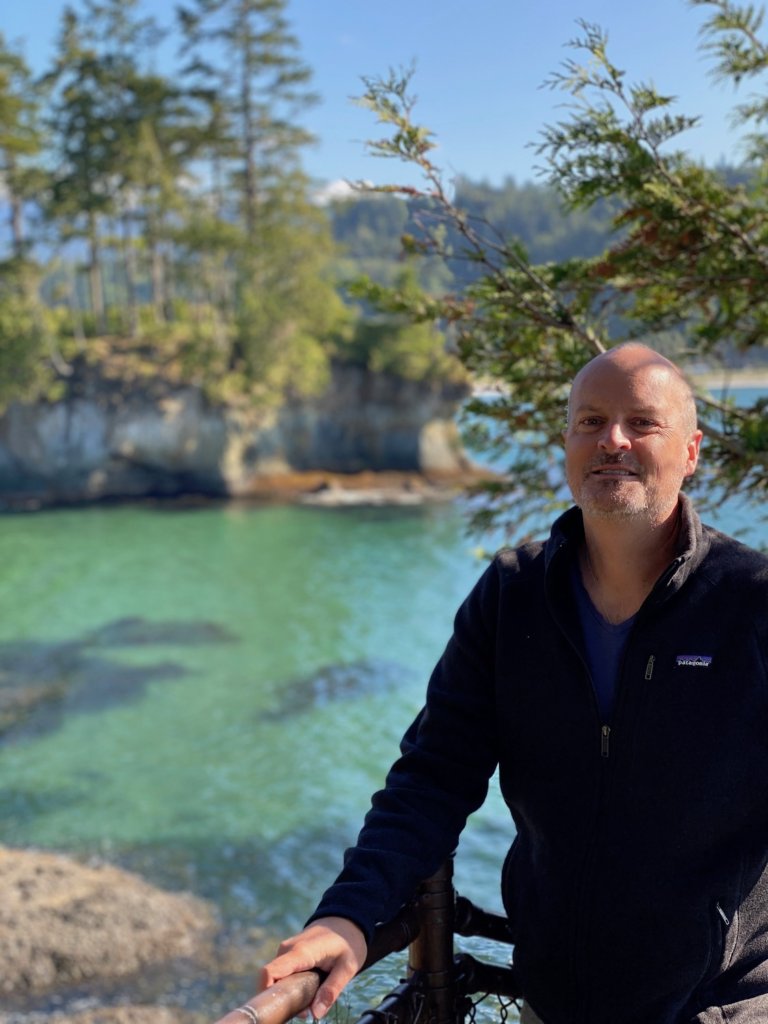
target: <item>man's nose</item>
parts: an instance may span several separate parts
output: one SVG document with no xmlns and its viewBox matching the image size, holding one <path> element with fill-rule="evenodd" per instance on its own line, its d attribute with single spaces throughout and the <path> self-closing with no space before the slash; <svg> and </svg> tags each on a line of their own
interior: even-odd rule
<svg viewBox="0 0 768 1024">
<path fill-rule="evenodd" d="M 607 451 L 618 451 L 627 450 L 631 447 L 631 443 L 627 435 L 619 422 L 615 421 L 606 423 L 599 439 L 599 443 L 600 447 Z"/>
</svg>

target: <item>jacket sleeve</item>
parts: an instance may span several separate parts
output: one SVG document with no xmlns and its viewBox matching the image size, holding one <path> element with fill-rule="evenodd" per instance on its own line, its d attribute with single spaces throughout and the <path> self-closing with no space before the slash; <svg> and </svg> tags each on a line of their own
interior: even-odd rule
<svg viewBox="0 0 768 1024">
<path fill-rule="evenodd" d="M 346 851 L 343 869 L 309 920 L 330 915 L 352 919 L 369 939 L 376 923 L 391 918 L 424 878 L 428 878 L 455 849 L 467 817 L 482 804 L 498 760 L 496 723 L 494 712 L 494 673 L 500 586 L 499 567 L 496 561 L 490 565 L 456 614 L 453 634 L 430 679 L 425 705 L 401 741 L 401 755 L 387 774 L 385 787 L 375 794 L 355 846 Z"/>
</svg>

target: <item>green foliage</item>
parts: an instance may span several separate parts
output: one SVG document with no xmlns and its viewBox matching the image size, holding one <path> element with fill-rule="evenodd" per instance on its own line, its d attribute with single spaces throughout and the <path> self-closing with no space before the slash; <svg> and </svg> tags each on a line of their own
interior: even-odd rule
<svg viewBox="0 0 768 1024">
<path fill-rule="evenodd" d="M 530 183 L 519 185 L 510 179 L 495 188 L 461 179 L 456 182 L 454 204 L 477 224 L 492 225 L 500 240 L 522 240 L 530 262 L 540 263 L 566 260 L 573 256 L 590 257 L 602 251 L 613 233 L 609 203 L 599 202 L 590 207 L 564 211 L 562 197 L 555 187 Z M 467 284 L 473 275 L 466 272 L 472 269 L 472 262 L 467 262 L 462 269 L 457 267 L 457 276 L 462 284 Z"/>
<path fill-rule="evenodd" d="M 326 272 L 333 250 L 327 220 L 307 201 L 308 183 L 300 168 L 300 153 L 311 137 L 297 122 L 297 114 L 315 100 L 308 88 L 310 72 L 297 55 L 298 45 L 284 17 L 285 0 L 195 0 L 179 11 L 189 62 L 185 72 L 208 114 L 208 142 L 215 155 L 215 171 L 227 184 L 181 233 L 187 245 L 201 257 L 207 301 L 212 301 L 231 328 L 225 334 L 228 346 L 219 383 L 209 377 L 209 387 L 222 393 L 240 392 L 260 404 L 280 403 L 288 393 L 314 393 L 327 383 L 329 367 L 324 341 L 342 316 L 341 302 Z M 214 356 L 223 354 L 219 342 Z"/>
<path fill-rule="evenodd" d="M 351 329 L 338 338 L 334 353 L 339 361 L 352 363 L 376 373 L 384 373 L 415 381 L 441 381 L 463 379 L 460 364 L 446 352 L 445 336 L 433 322 L 414 323 L 404 315 L 358 316 Z"/>
<path fill-rule="evenodd" d="M 285 18 L 286 0 L 192 0 L 177 12 L 185 67 L 168 77 L 154 71 L 152 52 L 163 35 L 152 20 L 138 17 L 139 0 L 82 0 L 63 10 L 57 57 L 44 79 L 51 96 L 46 115 L 53 172 L 39 192 L 61 253 L 45 286 L 46 299 L 57 307 L 57 330 L 64 346 L 72 341 L 89 362 L 100 357 L 130 373 L 145 373 L 148 353 L 154 350 L 158 371 L 195 381 L 213 397 L 276 405 L 290 395 L 315 392 L 328 381 L 330 346 L 348 315 L 329 271 L 335 255 L 327 216 L 309 202 L 309 184 L 301 168 L 302 148 L 310 139 L 298 116 L 314 98 L 308 87 L 310 72 L 298 57 L 298 44 Z M 31 124 L 37 93 L 26 79 L 23 64 L 0 43 L 0 155 L 37 152 L 22 129 Z M 107 347 L 99 339 L 115 336 Z"/>
<path fill-rule="evenodd" d="M 364 307 L 342 324 L 342 331 L 337 334 L 333 354 L 337 359 L 365 367 L 375 373 L 386 373 L 409 380 L 464 380 L 465 376 L 455 354 L 448 352 L 445 332 L 439 329 L 437 322 L 443 306 L 418 284 L 414 265 L 410 264 L 394 274 L 393 285 L 386 286 L 368 277 L 359 277 L 349 284 L 350 295 L 364 301 Z M 377 308 L 377 313 L 369 313 L 369 307 Z"/>
<path fill-rule="evenodd" d="M 297 114 L 317 99 L 308 87 L 311 72 L 298 55 L 298 44 L 285 19 L 286 0 L 193 0 L 178 13 L 185 40 L 185 49 L 190 58 L 185 74 L 196 83 L 197 94 L 209 97 L 209 111 L 218 115 L 208 123 L 220 133 L 216 140 L 220 160 L 239 199 L 236 213 L 245 224 L 246 238 L 257 245 L 264 206 L 268 204 L 275 191 L 282 192 L 285 180 L 300 170 L 300 152 L 313 138 L 297 121 Z"/>
<path fill-rule="evenodd" d="M 21 57 L 0 39 L 0 174 L 14 210 L 6 266 L 13 269 L 5 322 L 18 326 L 18 367 L 5 378 L 17 398 L 34 394 L 37 379 L 19 352 L 35 353 L 42 380 L 53 365 L 65 379 L 68 359 L 134 380 L 156 374 L 202 387 L 213 400 L 277 405 L 293 395 L 314 394 L 329 382 L 330 359 L 340 355 L 408 376 L 437 374 L 444 361 L 442 340 L 431 327 L 413 328 L 402 320 L 383 331 L 378 320 L 367 336 L 358 310 L 345 303 L 344 283 L 351 274 L 334 245 L 327 212 L 313 204 L 300 160 L 309 138 L 300 114 L 316 99 L 286 16 L 287 0 L 188 0 L 176 13 L 181 66 L 167 75 L 157 72 L 156 46 L 165 35 L 151 18 L 142 18 L 140 0 L 80 0 L 63 8 L 55 57 L 44 78 L 35 82 Z M 55 250 L 46 269 L 32 261 L 34 241 L 21 217 L 33 202 L 42 213 L 46 251 Z M 400 231 L 396 229 L 386 254 L 362 266 L 376 280 L 394 284 Z M 434 290 L 447 280 L 447 269 L 438 261 L 424 265 L 421 283 Z M 380 235 L 381 220 L 369 209 L 369 226 L 361 231 L 369 248 Z M 400 202 L 382 203 L 391 212 Z"/>
<path fill-rule="evenodd" d="M 40 120 L 41 89 L 33 80 L 30 70 L 21 56 L 8 47 L 0 33 L 0 178 L 7 192 L 11 213 L 12 250 L 16 260 L 25 258 L 30 247 L 24 230 L 23 217 L 23 205 L 38 193 L 46 178 L 42 169 L 33 162 L 43 148 L 42 126 Z"/>
<path fill-rule="evenodd" d="M 548 182 L 567 212 L 609 215 L 611 228 L 600 247 L 576 257 L 553 254 L 537 261 L 519 237 L 501 234 L 493 222 L 451 197 L 431 156 L 431 134 L 414 123 L 408 72 L 368 81 L 363 101 L 392 134 L 371 144 L 374 153 L 406 160 L 421 170 L 425 184 L 421 189 L 384 188 L 420 204 L 420 234 L 406 250 L 470 267 L 456 292 L 432 296 L 390 288 L 368 289 L 368 298 L 422 323 L 427 309 L 448 323 L 466 369 L 488 385 L 489 396 L 475 400 L 473 411 L 485 424 L 484 445 L 508 470 L 486 490 L 475 521 L 483 527 L 502 524 L 517 538 L 537 529 L 567 500 L 560 468 L 561 435 L 568 382 L 590 357 L 629 338 L 641 338 L 666 349 L 673 358 L 712 365 L 765 352 L 768 323 L 768 211 L 765 200 L 763 163 L 745 180 L 701 167 L 677 146 L 679 135 L 697 119 L 672 112 L 672 99 L 646 83 L 632 84 L 608 56 L 604 32 L 584 22 L 573 45 L 585 60 L 568 60 L 548 84 L 567 93 L 564 119 L 544 129 L 539 152 L 548 170 Z M 768 482 L 768 452 L 764 405 L 742 410 L 701 392 L 700 415 L 708 446 L 701 499 L 715 501 L 736 491 L 756 504 L 764 502 Z M 757 76 L 768 68 L 768 49 L 759 41 L 760 15 L 725 0 L 695 0 L 716 12 L 705 27 L 705 46 L 719 57 L 718 73 L 737 82 L 746 75 Z M 765 109 L 756 101 L 740 112 L 758 127 L 752 153 L 766 153 L 768 138 L 762 132 Z"/>
<path fill-rule="evenodd" d="M 5 273 L 0 291 L 0 410 L 4 409 L 12 400 L 32 400 L 42 397 L 55 398 L 57 394 L 51 362 L 50 337 L 42 320 L 39 309 L 16 284 L 15 275 Z"/>
</svg>

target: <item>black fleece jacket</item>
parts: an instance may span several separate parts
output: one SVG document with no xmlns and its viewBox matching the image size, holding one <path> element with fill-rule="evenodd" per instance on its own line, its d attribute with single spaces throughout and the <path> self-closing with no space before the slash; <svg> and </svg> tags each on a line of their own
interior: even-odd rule
<svg viewBox="0 0 768 1024">
<path fill-rule="evenodd" d="M 369 934 L 377 921 L 387 919 L 455 848 L 467 816 L 481 805 L 494 769 L 518 832 L 503 868 L 502 893 L 515 941 L 514 961 L 526 999 L 547 1024 L 703 1024 L 768 1021 L 768 558 L 702 524 L 683 495 L 679 553 L 657 583 L 636 617 L 624 657 L 612 720 L 602 722 L 584 658 L 580 630 L 568 580 L 569 563 L 583 536 L 580 511 L 572 508 L 554 524 L 549 540 L 499 554 L 456 614 L 454 633 L 430 680 L 426 705 L 406 734 L 384 789 L 376 794 L 355 847 L 347 852 L 343 870 L 312 916 L 347 916 Z"/>
</svg>

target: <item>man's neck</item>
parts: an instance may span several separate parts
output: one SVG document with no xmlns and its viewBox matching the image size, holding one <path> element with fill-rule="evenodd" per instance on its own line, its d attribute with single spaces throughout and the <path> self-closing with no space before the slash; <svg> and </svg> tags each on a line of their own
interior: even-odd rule
<svg viewBox="0 0 768 1024">
<path fill-rule="evenodd" d="M 618 623 L 624 621 L 636 613 L 652 589 L 657 579 L 672 560 L 676 551 L 679 528 L 679 505 L 669 515 L 657 523 L 644 522 L 640 517 L 610 518 L 584 517 L 584 543 L 580 552 L 580 568 L 584 585 L 595 607 L 608 622 Z"/>
</svg>

